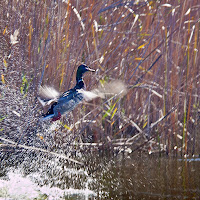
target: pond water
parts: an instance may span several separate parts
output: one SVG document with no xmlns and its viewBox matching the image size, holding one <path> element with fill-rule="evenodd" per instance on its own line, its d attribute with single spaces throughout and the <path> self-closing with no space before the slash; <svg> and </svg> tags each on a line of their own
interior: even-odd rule
<svg viewBox="0 0 200 200">
<path fill-rule="evenodd" d="M 40 154 L 38 155 L 32 152 L 28 154 L 21 152 L 21 157 L 19 158 L 19 154 L 13 155 L 3 159 L 0 170 L 0 200 L 31 199 L 47 199 L 51 200 L 60 199 L 143 199 L 200 199 L 200 158 L 183 159 L 171 158 L 166 157 L 138 156 L 131 157 L 127 156 L 116 157 L 112 160 L 109 156 L 102 157 L 89 154 L 88 159 L 84 167 L 77 166 L 73 166 L 61 159 L 50 157 Z"/>
</svg>

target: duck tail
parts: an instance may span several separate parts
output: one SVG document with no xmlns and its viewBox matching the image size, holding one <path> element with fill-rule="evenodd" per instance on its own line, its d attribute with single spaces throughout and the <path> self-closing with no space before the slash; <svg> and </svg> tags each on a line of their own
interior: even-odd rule
<svg viewBox="0 0 200 200">
<path fill-rule="evenodd" d="M 40 121 L 45 121 L 53 118 L 54 116 L 54 114 L 51 114 L 47 115 L 43 115 L 40 119 Z"/>
</svg>

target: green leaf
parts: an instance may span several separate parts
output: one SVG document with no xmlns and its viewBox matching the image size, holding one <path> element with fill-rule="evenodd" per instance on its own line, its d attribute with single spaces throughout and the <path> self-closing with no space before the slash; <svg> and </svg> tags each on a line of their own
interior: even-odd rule
<svg viewBox="0 0 200 200">
<path fill-rule="evenodd" d="M 6 117 L 5 115 L 4 117 L 0 118 L 0 122 L 4 120 Z"/>
<path fill-rule="evenodd" d="M 115 109 L 113 113 L 112 112 L 116 105 L 119 100 L 119 97 L 113 105 L 111 104 L 108 110 L 106 111 L 105 112 L 105 113 L 102 118 L 103 121 L 107 116 L 111 116 L 110 120 L 111 119 L 112 119 L 114 115 L 117 110 L 117 108 Z M 112 114 L 111 115 L 111 113 L 112 113 Z"/>
<path fill-rule="evenodd" d="M 117 110 L 117 109 L 116 107 L 111 116 L 111 120 L 113 118 Z"/>
</svg>

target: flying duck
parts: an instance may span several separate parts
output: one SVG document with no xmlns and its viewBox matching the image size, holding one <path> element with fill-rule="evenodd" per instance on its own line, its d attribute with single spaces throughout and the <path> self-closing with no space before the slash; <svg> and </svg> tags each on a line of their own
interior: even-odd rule
<svg viewBox="0 0 200 200">
<path fill-rule="evenodd" d="M 95 70 L 91 69 L 85 65 L 83 64 L 78 67 L 76 75 L 76 84 L 74 88 L 70 89 L 62 94 L 59 94 L 55 89 L 45 86 L 40 88 L 40 94 L 41 94 L 46 97 L 46 99 L 42 99 L 39 97 L 38 99 L 43 106 L 50 106 L 47 112 L 43 115 L 41 119 L 44 120 L 48 119 L 52 119 L 52 121 L 55 121 L 60 119 L 62 115 L 66 114 L 74 109 L 77 105 L 83 101 L 83 100 L 88 98 L 88 95 L 91 96 L 91 99 L 95 98 L 99 95 L 97 95 L 91 92 L 83 90 L 85 89 L 84 85 L 83 76 L 84 73 L 89 71 L 91 72 L 95 72 Z"/>
</svg>

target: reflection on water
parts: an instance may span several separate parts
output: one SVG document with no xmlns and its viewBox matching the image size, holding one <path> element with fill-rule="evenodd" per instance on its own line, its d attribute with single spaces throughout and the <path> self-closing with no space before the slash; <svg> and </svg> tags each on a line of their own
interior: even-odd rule
<svg viewBox="0 0 200 200">
<path fill-rule="evenodd" d="M 121 158 L 116 158 L 112 161 L 107 157 L 101 158 L 97 158 L 93 155 L 88 154 L 87 167 L 81 168 L 70 167 L 69 164 L 63 162 L 63 160 L 52 158 L 47 161 L 47 157 L 37 157 L 37 159 L 32 157 L 32 162 L 27 162 L 26 158 L 22 162 L 13 164 L 13 158 L 11 165 L 6 167 L 1 165 L 0 171 L 1 175 L 0 184 L 0 199 L 7 199 L 11 200 L 18 199 L 199 199 L 200 193 L 200 158 L 185 159 L 159 158 L 142 156 Z M 9 158 L 6 163 L 7 165 L 9 162 Z"/>
<path fill-rule="evenodd" d="M 199 199 L 200 195 L 200 162 L 193 159 L 182 160 L 165 158 L 143 158 L 141 157 L 136 159 L 122 160 L 112 164 L 103 175 L 99 174 L 99 181 L 101 182 L 102 190 L 104 192 L 104 196 L 109 199 L 113 198 L 114 199 Z"/>
</svg>

